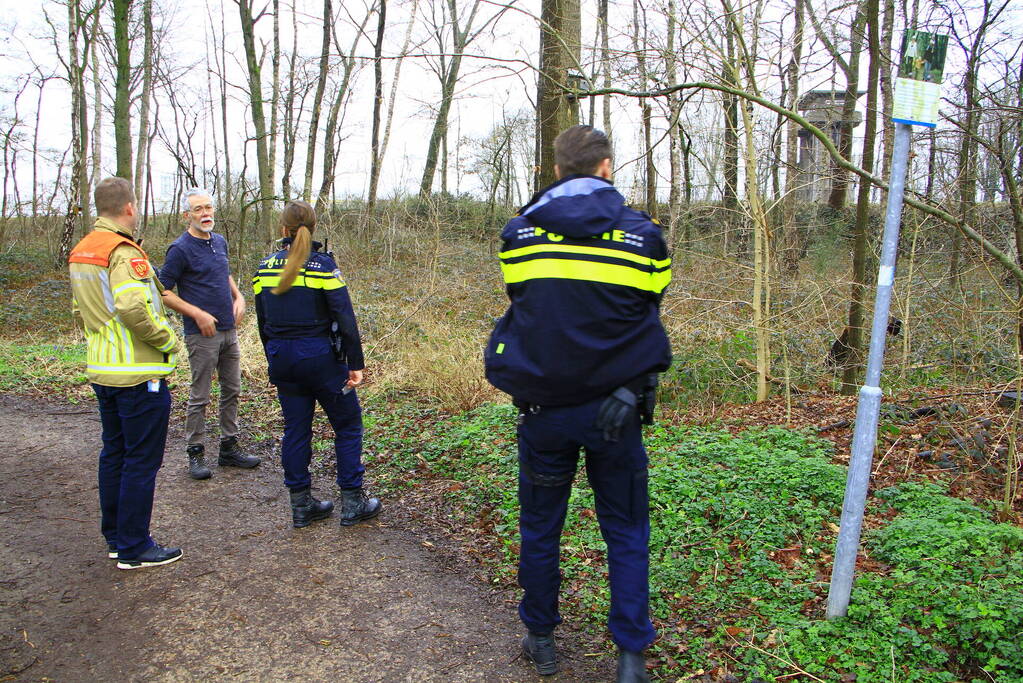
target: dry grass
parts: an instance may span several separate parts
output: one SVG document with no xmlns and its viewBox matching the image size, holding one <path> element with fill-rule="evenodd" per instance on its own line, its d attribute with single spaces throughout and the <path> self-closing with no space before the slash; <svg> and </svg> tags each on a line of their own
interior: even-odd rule
<svg viewBox="0 0 1023 683">
<path fill-rule="evenodd" d="M 327 239 L 350 286 L 364 340 L 368 370 L 366 391 L 403 391 L 428 397 L 444 410 L 459 411 L 502 396 L 482 379 L 482 349 L 495 321 L 507 306 L 496 258 L 496 228 L 482 241 L 480 224 L 460 221 L 458 212 L 394 204 L 371 223 L 355 211 L 331 216 L 317 231 Z M 1011 305 L 996 271 L 975 253 L 961 293 L 944 280 L 944 258 L 921 242 L 915 253 L 901 255 L 893 312 L 906 322 L 904 337 L 890 340 L 884 383 L 942 385 L 1006 382 L 1016 374 Z M 724 251 L 722 241 L 711 235 L 695 242 L 691 250 L 675 250 L 674 281 L 663 302 L 662 315 L 673 344 L 677 364 L 663 379 L 666 398 L 680 406 L 749 400 L 754 379 L 747 362 L 753 359 L 750 298 L 751 268 Z M 830 345 L 844 327 L 851 272 L 845 239 L 820 236 L 794 277 L 776 273 L 772 282 L 772 374 L 802 387 L 834 388 L 834 375 L 822 363 Z M 0 294 L 11 366 L 19 363 L 15 349 L 30 333 L 33 344 L 71 344 L 81 341 L 65 324 L 66 273 L 55 272 L 40 280 L 18 280 Z M 265 362 L 251 310 L 239 330 L 243 353 L 243 372 L 250 388 L 267 387 Z M 75 362 L 61 360 L 45 365 L 44 376 L 74 382 L 82 374 Z M 243 289 L 263 249 L 256 245 L 234 268 Z M 153 235 L 147 246 L 154 256 L 164 253 L 164 243 L 175 236 Z M 907 253 L 912 234 L 904 240 Z"/>
</svg>

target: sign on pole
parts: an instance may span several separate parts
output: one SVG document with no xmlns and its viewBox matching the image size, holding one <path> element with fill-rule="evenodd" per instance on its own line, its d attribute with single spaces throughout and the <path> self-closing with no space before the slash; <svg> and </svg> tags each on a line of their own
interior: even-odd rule
<svg viewBox="0 0 1023 683">
<path fill-rule="evenodd" d="M 893 107 L 893 120 L 897 123 L 935 127 L 937 123 L 939 102 L 948 40 L 948 36 L 908 29 L 904 33 Z"/>
<path fill-rule="evenodd" d="M 844 617 L 847 613 L 855 570 L 873 456 L 876 444 L 879 411 L 882 394 L 880 383 L 893 285 L 912 125 L 936 126 L 948 36 L 907 29 L 903 38 L 893 113 L 896 128 L 889 189 L 865 383 L 860 389 L 846 489 L 827 605 L 827 618 Z"/>
</svg>

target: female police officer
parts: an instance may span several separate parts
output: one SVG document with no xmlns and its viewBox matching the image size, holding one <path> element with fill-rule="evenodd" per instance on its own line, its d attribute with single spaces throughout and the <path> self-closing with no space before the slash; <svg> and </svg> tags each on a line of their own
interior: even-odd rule
<svg viewBox="0 0 1023 683">
<path fill-rule="evenodd" d="M 316 401 L 323 407 L 334 430 L 338 488 L 342 491 L 340 523 L 344 527 L 375 516 L 382 510 L 379 500 L 367 496 L 362 488 L 364 468 L 361 461 L 362 429 L 361 409 L 353 388 L 362 381 L 364 362 L 359 333 L 347 288 L 331 255 L 321 250 L 322 244 L 310 240 L 316 221 L 314 209 L 304 201 L 289 202 L 281 216 L 284 249 L 263 259 L 253 280 L 259 333 L 268 361 L 270 382 L 276 385 L 285 423 L 281 453 L 286 485 L 289 489 L 294 527 L 304 527 L 315 521 L 329 517 L 335 505 L 329 501 L 319 501 L 311 495 L 309 465 L 311 454 L 312 421 Z M 332 328 L 340 338 L 339 350 L 331 341 Z"/>
</svg>

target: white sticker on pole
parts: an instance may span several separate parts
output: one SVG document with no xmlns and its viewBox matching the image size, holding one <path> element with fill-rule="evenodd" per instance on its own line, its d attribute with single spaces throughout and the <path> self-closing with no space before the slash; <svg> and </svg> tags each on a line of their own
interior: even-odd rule
<svg viewBox="0 0 1023 683">
<path fill-rule="evenodd" d="M 888 265 L 882 265 L 879 270 L 879 277 L 878 284 L 881 286 L 892 286 L 894 279 L 894 266 Z"/>
</svg>

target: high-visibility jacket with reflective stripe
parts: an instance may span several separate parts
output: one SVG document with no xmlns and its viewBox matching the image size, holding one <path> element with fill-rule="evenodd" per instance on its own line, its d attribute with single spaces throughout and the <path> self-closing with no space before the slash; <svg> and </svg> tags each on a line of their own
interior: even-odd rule
<svg viewBox="0 0 1023 683">
<path fill-rule="evenodd" d="M 504 228 L 499 258 L 511 306 L 494 329 L 485 352 L 486 377 L 496 387 L 522 401 L 540 405 L 575 405 L 606 395 L 643 374 L 667 370 L 671 360 L 669 341 L 659 318 L 659 302 L 671 279 L 670 260 L 659 226 L 645 214 L 625 206 L 624 199 L 611 183 L 599 177 L 577 175 L 567 177 L 542 191 Z"/>
<path fill-rule="evenodd" d="M 364 359 L 359 332 L 348 289 L 335 262 L 329 253 L 321 251 L 322 245 L 318 242 L 312 242 L 313 251 L 288 291 L 276 296 L 271 290 L 278 285 L 289 253 L 286 249 L 270 255 L 262 260 L 253 279 L 258 327 L 264 345 L 269 338 L 304 338 L 329 337 L 332 324 L 336 322 L 343 350 L 349 370 L 364 370 Z"/>
<path fill-rule="evenodd" d="M 76 324 L 85 331 L 88 351 L 87 373 L 91 382 L 105 386 L 126 387 L 165 376 L 174 370 L 179 341 L 165 313 L 153 269 L 145 253 L 110 220 L 98 218 L 95 229 L 76 245 L 69 258 L 70 278 L 73 296 L 72 307 Z"/>
</svg>

